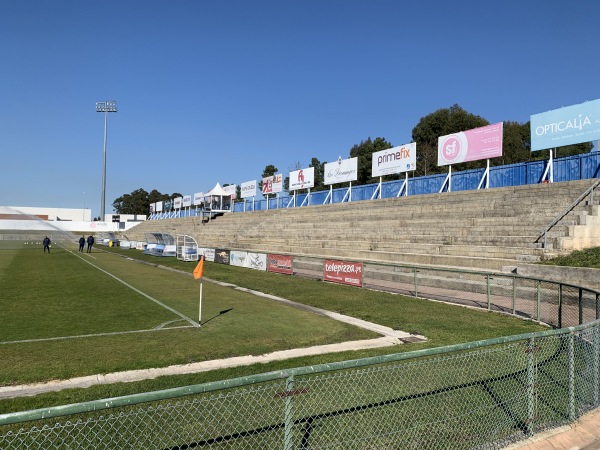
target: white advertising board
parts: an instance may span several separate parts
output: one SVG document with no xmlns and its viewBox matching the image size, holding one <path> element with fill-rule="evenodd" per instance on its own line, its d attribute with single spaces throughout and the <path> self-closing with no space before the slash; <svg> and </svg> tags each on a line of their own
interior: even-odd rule
<svg viewBox="0 0 600 450">
<path fill-rule="evenodd" d="M 292 191 L 302 189 L 306 189 L 314 187 L 314 167 L 309 167 L 309 168 L 293 171 L 289 173 L 289 190 Z"/>
<path fill-rule="evenodd" d="M 283 187 L 283 183 L 282 174 L 272 176 L 268 177 L 262 179 L 262 190 L 263 194 L 280 193 Z"/>
<path fill-rule="evenodd" d="M 241 183 L 241 197 L 243 198 L 254 197 L 256 196 L 257 188 L 257 183 L 255 179 L 251 181 Z"/>
<path fill-rule="evenodd" d="M 182 205 L 182 197 L 178 197 L 173 200 L 173 205 L 174 209 L 180 209 Z"/>
<path fill-rule="evenodd" d="M 198 192 L 200 193 L 195 193 L 193 197 L 193 204 L 196 205 L 196 206 L 201 204 L 204 200 L 204 193 L 202 192 Z"/>
<path fill-rule="evenodd" d="M 234 200 L 236 199 L 236 185 L 234 184 L 232 185 L 224 186 L 223 189 L 223 191 L 227 193 L 229 195 L 231 195 L 231 199 Z"/>
<path fill-rule="evenodd" d="M 190 195 L 187 195 L 183 196 L 182 206 L 185 207 L 190 207 L 192 203 L 192 196 Z"/>
<path fill-rule="evenodd" d="M 266 271 L 267 269 L 267 254 L 248 252 L 244 267 L 250 268 L 252 269 Z"/>
<path fill-rule="evenodd" d="M 380 151 L 372 154 L 372 177 L 379 177 L 391 174 L 394 174 L 416 170 L 416 143 L 411 143 Z"/>
<path fill-rule="evenodd" d="M 326 163 L 324 167 L 324 183 L 328 185 L 353 181 L 357 180 L 357 158 L 355 157 L 344 160 L 340 157 L 337 161 L 330 163 Z"/>
<path fill-rule="evenodd" d="M 214 262 L 215 258 L 215 249 L 211 248 L 200 248 L 199 246 L 198 250 L 198 254 L 199 256 L 204 255 L 206 261 Z"/>
<path fill-rule="evenodd" d="M 162 212 L 163 208 L 163 201 L 160 201 L 156 202 L 156 207 L 155 211 L 158 212 Z"/>
<path fill-rule="evenodd" d="M 247 258 L 248 253 L 244 251 L 231 251 L 230 254 L 230 265 L 238 266 L 241 267 L 245 267 L 245 262 Z"/>
</svg>

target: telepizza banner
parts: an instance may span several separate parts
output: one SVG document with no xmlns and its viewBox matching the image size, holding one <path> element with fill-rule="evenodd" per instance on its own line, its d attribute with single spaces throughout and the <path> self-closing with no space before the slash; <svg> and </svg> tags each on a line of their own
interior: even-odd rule
<svg viewBox="0 0 600 450">
<path fill-rule="evenodd" d="M 462 132 L 439 137 L 438 140 L 438 166 L 449 165 L 476 160 L 487 159 L 502 156 L 503 128 L 503 122 L 498 123 Z"/>
<path fill-rule="evenodd" d="M 292 191 L 314 187 L 314 167 L 309 167 L 309 168 L 293 171 L 289 173 L 289 190 Z"/>
<path fill-rule="evenodd" d="M 360 287 L 362 286 L 363 272 L 363 263 L 332 260 L 326 260 L 324 262 L 324 281 L 328 281 L 343 284 L 351 285 Z"/>
<path fill-rule="evenodd" d="M 293 257 L 289 255 L 267 254 L 267 271 L 286 274 L 293 275 L 292 265 L 293 261 Z"/>
</svg>

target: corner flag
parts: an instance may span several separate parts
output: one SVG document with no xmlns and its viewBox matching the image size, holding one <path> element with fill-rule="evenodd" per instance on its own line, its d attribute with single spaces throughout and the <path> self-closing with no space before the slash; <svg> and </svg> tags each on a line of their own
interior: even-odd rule
<svg viewBox="0 0 600 450">
<path fill-rule="evenodd" d="M 200 260 L 193 272 L 194 277 L 195 279 L 199 279 L 202 278 L 203 274 L 204 259 L 204 255 L 202 255 Z"/>
</svg>

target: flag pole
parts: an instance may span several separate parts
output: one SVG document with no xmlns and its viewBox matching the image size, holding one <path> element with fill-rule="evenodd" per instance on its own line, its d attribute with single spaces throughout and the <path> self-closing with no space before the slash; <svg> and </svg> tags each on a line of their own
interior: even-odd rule
<svg viewBox="0 0 600 450">
<path fill-rule="evenodd" d="M 199 299 L 199 328 L 201 325 L 201 316 L 202 298 L 202 282 L 200 282 Z"/>
</svg>

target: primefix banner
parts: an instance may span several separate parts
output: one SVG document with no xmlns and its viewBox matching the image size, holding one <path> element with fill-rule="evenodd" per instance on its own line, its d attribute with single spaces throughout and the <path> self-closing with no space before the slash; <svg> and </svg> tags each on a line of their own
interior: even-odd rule
<svg viewBox="0 0 600 450">
<path fill-rule="evenodd" d="M 449 165 L 476 160 L 487 159 L 502 156 L 502 148 L 503 122 L 494 124 L 466 131 L 444 136 L 438 138 L 438 166 Z"/>
<path fill-rule="evenodd" d="M 531 150 L 534 151 L 592 141 L 600 139 L 600 99 L 579 104 L 530 116 L 531 140 Z"/>
<path fill-rule="evenodd" d="M 282 174 L 272 176 L 268 177 L 262 179 L 262 193 L 265 194 L 277 193 L 282 192 L 283 187 L 283 183 Z"/>
<path fill-rule="evenodd" d="M 357 180 L 357 176 L 358 172 L 357 167 L 357 157 L 344 160 L 340 158 L 335 162 L 324 164 L 324 184 L 328 185 L 353 181 Z"/>
<path fill-rule="evenodd" d="M 289 255 L 267 254 L 267 269 L 269 272 L 273 272 L 292 275 L 293 274 L 292 265 L 293 261 L 293 257 Z"/>
<path fill-rule="evenodd" d="M 324 281 L 328 281 L 343 284 L 351 285 L 361 287 L 363 278 L 363 263 L 332 260 L 325 260 L 324 262 Z"/>
<path fill-rule="evenodd" d="M 416 168 L 416 143 L 411 143 L 400 146 L 373 153 L 372 158 L 372 176 L 374 177 L 400 173 L 415 170 Z"/>
<path fill-rule="evenodd" d="M 314 167 L 309 167 L 309 168 L 293 171 L 289 173 L 289 190 L 292 191 L 314 187 Z"/>
<path fill-rule="evenodd" d="M 257 184 L 256 180 L 252 180 L 247 182 L 241 183 L 241 197 L 243 198 L 254 197 L 257 195 Z"/>
</svg>

